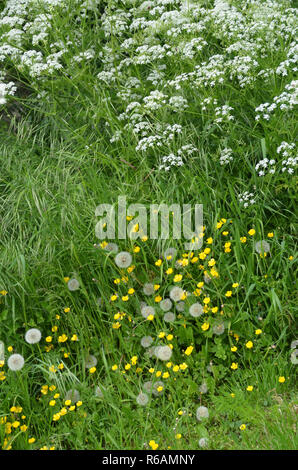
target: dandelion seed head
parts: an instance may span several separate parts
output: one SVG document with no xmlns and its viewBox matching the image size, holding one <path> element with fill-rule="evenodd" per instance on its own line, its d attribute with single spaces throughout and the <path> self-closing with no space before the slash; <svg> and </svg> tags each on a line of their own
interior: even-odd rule
<svg viewBox="0 0 298 470">
<path fill-rule="evenodd" d="M 67 391 L 64 399 L 65 401 L 70 400 L 71 400 L 72 405 L 73 404 L 79 401 L 80 401 L 80 393 L 75 389 L 71 389 Z"/>
<path fill-rule="evenodd" d="M 156 354 L 157 358 L 163 361 L 168 361 L 172 355 L 172 349 L 168 346 L 158 346 L 155 351 L 155 356 Z"/>
<path fill-rule="evenodd" d="M 150 283 L 146 283 L 145 285 L 144 283 L 143 290 L 144 294 L 148 296 L 153 295 L 155 291 L 154 289 L 154 285 Z"/>
<path fill-rule="evenodd" d="M 22 355 L 18 354 L 12 354 L 8 359 L 7 364 L 10 370 L 15 371 L 21 370 L 24 365 L 24 358 Z"/>
<path fill-rule="evenodd" d="M 208 408 L 204 406 L 201 406 L 197 408 L 196 415 L 198 421 L 201 421 L 208 418 L 209 417 L 209 413 Z"/>
<path fill-rule="evenodd" d="M 141 338 L 141 346 L 145 348 L 151 347 L 149 346 L 152 344 L 153 340 L 154 339 L 150 336 L 145 336 Z"/>
<path fill-rule="evenodd" d="M 71 291 L 75 291 L 79 289 L 80 285 L 77 279 L 75 278 L 73 278 L 69 280 L 67 285 L 69 290 Z"/>
<path fill-rule="evenodd" d="M 255 251 L 260 254 L 265 253 L 271 252 L 270 251 L 270 246 L 268 242 L 264 240 L 260 240 L 262 241 L 257 241 L 255 245 Z"/>
<path fill-rule="evenodd" d="M 85 358 L 85 368 L 87 368 L 89 369 L 96 366 L 98 361 L 97 362 L 97 358 L 93 355 L 87 355 Z"/>
<path fill-rule="evenodd" d="M 199 440 L 199 446 L 202 448 L 204 448 L 208 446 L 208 438 L 202 438 L 200 439 Z"/>
<path fill-rule="evenodd" d="M 116 255 L 115 260 L 116 265 L 121 268 L 126 268 L 130 266 L 132 262 L 132 257 L 130 253 L 125 251 L 121 252 L 120 252 Z"/>
<path fill-rule="evenodd" d="M 214 325 L 212 329 L 213 333 L 217 335 L 221 335 L 223 334 L 225 330 L 225 326 L 223 322 L 222 323 L 218 323 Z"/>
<path fill-rule="evenodd" d="M 170 299 L 168 298 L 164 299 L 159 303 L 160 308 L 165 312 L 169 311 L 171 309 L 172 305 L 172 303 Z"/>
<path fill-rule="evenodd" d="M 147 305 L 143 307 L 142 306 L 141 313 L 144 318 L 146 318 L 150 315 L 155 315 L 155 309 L 152 307 Z"/>
<path fill-rule="evenodd" d="M 174 313 L 172 312 L 169 312 L 165 313 L 165 314 L 163 318 L 165 322 L 170 322 L 170 323 L 175 321 L 176 317 Z"/>
<path fill-rule="evenodd" d="M 195 303 L 189 308 L 189 312 L 191 316 L 197 318 L 195 317 L 200 317 L 204 312 L 203 307 L 199 302 Z"/>
<path fill-rule="evenodd" d="M 176 286 L 172 288 L 169 295 L 170 295 L 170 298 L 175 302 L 176 302 L 180 301 L 184 293 L 183 289 L 177 286 Z"/>
<path fill-rule="evenodd" d="M 185 308 L 185 303 L 181 301 L 182 302 L 177 302 L 176 304 L 176 308 L 178 312 L 183 312 Z"/>
<path fill-rule="evenodd" d="M 33 344 L 38 343 L 41 339 L 41 332 L 39 329 L 33 328 L 31 329 L 29 329 L 25 334 L 25 341 L 29 344 Z"/>
<path fill-rule="evenodd" d="M 136 401 L 138 405 L 142 406 L 146 406 L 149 401 L 149 398 L 147 394 L 142 392 L 136 397 Z"/>
</svg>

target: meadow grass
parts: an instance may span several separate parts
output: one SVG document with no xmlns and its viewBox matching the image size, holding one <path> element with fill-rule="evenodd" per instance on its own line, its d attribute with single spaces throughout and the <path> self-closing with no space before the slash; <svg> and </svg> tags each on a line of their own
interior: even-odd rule
<svg viewBox="0 0 298 470">
<path fill-rule="evenodd" d="M 290 170 L 296 165 L 295 141 L 297 128 L 294 107 L 295 67 L 293 57 L 296 24 L 294 2 L 231 1 L 224 3 L 208 1 L 99 2 L 65 1 L 15 2 L 10 0 L 0 5 L 0 55 L 5 73 L 0 78 L 6 90 L 2 105 L 0 88 L 1 237 L 0 242 L 0 337 L 5 347 L 0 372 L 0 442 L 3 449 L 198 449 L 200 439 L 208 438 L 207 449 L 296 449 L 297 443 L 296 355 L 297 321 L 295 211 L 297 178 Z M 127 196 L 127 203 L 158 204 L 203 204 L 204 244 L 200 251 L 186 253 L 180 240 L 115 240 L 120 250 L 132 253 L 133 261 L 127 270 L 116 266 L 114 257 L 95 236 L 95 208 L 102 203 L 116 203 L 119 195 Z M 182 287 L 185 310 L 180 313 L 173 302 L 175 322 L 165 323 L 159 301 L 170 296 L 174 285 Z M 173 353 L 168 365 L 139 344 L 147 334 L 153 337 L 153 346 L 171 345 Z M 13 372 L 7 362 L 11 353 L 20 353 L 26 361 L 21 370 Z M 28 344 L 23 337 L 30 328 L 40 329 L 43 339 L 37 344 Z M 138 405 L 137 398 L 147 381 L 153 381 L 146 406 Z M 6 17 L 25 18 L 30 27 L 17 23 L 23 32 L 21 39 Z M 196 319 L 189 314 L 189 307 L 196 302 L 204 304 L 204 315 Z M 176 246 L 180 263 L 165 259 L 164 249 L 169 246 Z M 142 301 L 156 309 L 152 321 L 141 316 Z M 278 103 L 268 118 L 256 109 L 263 103 Z M 264 254 L 256 251 L 256 241 L 267 240 L 271 250 Z M 199 406 L 208 407 L 209 417 L 198 421 L 196 414 Z M 144 295 L 143 288 L 147 282 L 160 287 L 150 296 Z M 68 390 L 78 390 L 80 397 L 65 405 Z M 248 190 L 254 202 L 244 205 L 239 196 Z M 79 281 L 79 290 L 71 291 L 67 284 L 72 277 Z M 97 357 L 95 368 L 85 366 L 88 355 Z M 149 136 L 159 138 L 162 145 L 149 147 Z M 162 380 L 161 390 L 151 394 L 155 381 Z M 268 157 L 262 176 L 256 165 Z M 175 157 L 169 169 L 163 157 L 171 155 Z M 10 93 L 7 83 L 13 81 L 18 90 Z M 36 51 L 30 63 L 25 51 Z M 222 334 L 213 333 L 216 326 L 223 328 Z M 17 52 L 7 53 L 7 47 L 16 47 Z M 175 165 L 182 154 L 183 165 Z M 149 95 L 157 90 L 163 95 Z"/>
</svg>

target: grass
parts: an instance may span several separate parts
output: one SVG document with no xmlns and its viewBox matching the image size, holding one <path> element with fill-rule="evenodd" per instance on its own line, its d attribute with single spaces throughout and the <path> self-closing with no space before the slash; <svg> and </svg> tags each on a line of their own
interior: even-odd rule
<svg viewBox="0 0 298 470">
<path fill-rule="evenodd" d="M 109 16 L 115 5 L 104 1 L 85 16 L 81 14 L 81 1 L 70 1 L 51 10 L 41 3 L 30 15 L 46 11 L 52 27 L 45 41 L 37 46 L 47 59 L 52 45 L 68 35 L 70 42 L 61 70 L 46 71 L 42 80 L 31 75 L 30 68 L 20 67 L 20 58 L 5 59 L 6 75 L 18 85 L 18 93 L 3 106 L 0 133 L 0 211 L 1 223 L 0 256 L 0 336 L 5 348 L 5 362 L 0 370 L 0 442 L 3 449 L 147 449 L 152 439 L 163 449 L 198 449 L 201 437 L 208 437 L 208 449 L 295 449 L 297 445 L 296 419 L 297 403 L 295 364 L 290 359 L 291 343 L 297 336 L 295 279 L 296 253 L 295 176 L 280 171 L 260 177 L 255 169 L 256 163 L 267 156 L 281 160 L 276 150 L 282 141 L 295 142 L 296 126 L 292 110 L 278 110 L 270 120 L 255 121 L 255 108 L 281 94 L 295 76 L 290 69 L 286 78 L 275 73 L 266 80 L 257 75 L 258 70 L 248 71 L 255 80 L 242 88 L 236 69 L 231 71 L 232 78 L 214 86 L 184 82 L 180 91 L 174 90 L 169 81 L 225 50 L 235 40 L 219 34 L 216 20 L 204 34 L 207 46 L 192 57 L 162 57 L 161 61 L 153 59 L 147 64 L 132 65 L 115 73 L 115 80 L 102 81 L 97 78 L 98 73 L 109 68 L 104 60 L 109 56 L 116 68 L 122 59 L 136 56 L 136 49 L 121 50 L 123 39 L 118 29 L 106 36 L 99 20 L 104 8 Z M 116 203 L 119 195 L 127 196 L 127 203 L 158 204 L 203 204 L 205 232 L 203 249 L 210 248 L 206 258 L 192 264 L 194 254 L 184 253 L 189 265 L 167 276 L 165 259 L 160 267 L 155 264 L 167 246 L 176 245 L 182 260 L 184 252 L 182 241 L 117 241 L 120 250 L 132 252 L 135 270 L 128 272 L 116 267 L 113 254 L 93 246 L 99 242 L 95 235 L 95 208 L 102 203 Z M 154 136 L 158 131 L 158 126 L 181 124 L 182 133 L 158 148 L 138 152 L 135 147 L 140 138 L 133 129 L 131 115 L 124 120 L 119 118 L 129 103 L 147 96 L 156 88 L 171 96 L 181 94 L 188 101 L 188 108 L 175 112 L 166 105 L 143 113 Z M 274 55 L 265 41 L 269 23 L 258 33 L 264 47 L 263 54 L 245 51 L 258 59 L 260 70 L 275 69 L 287 56 L 294 29 L 290 35 L 274 30 L 272 34 L 279 44 Z M 185 299 L 186 309 L 172 324 L 164 322 L 155 294 L 167 298 L 175 282 L 173 275 L 181 272 L 184 279 L 176 284 L 192 294 Z M 141 44 L 159 39 L 175 47 L 198 36 L 183 31 L 169 41 L 165 27 L 153 37 L 146 29 L 125 33 Z M 149 334 L 156 344 L 173 344 L 172 366 L 145 355 L 139 340 Z M 137 405 L 136 398 L 144 386 L 158 371 L 170 373 L 159 396 L 150 396 L 148 406 Z M 159 169 L 161 156 L 178 152 L 184 144 L 192 144 L 198 149 L 185 160 L 184 166 L 165 172 Z M 203 317 L 196 320 L 187 313 L 190 305 L 207 297 L 212 300 Z M 153 86 L 146 78 L 160 64 L 165 65 L 167 83 Z M 216 122 L 216 106 L 227 104 L 233 108 L 234 121 Z M 22 354 L 26 360 L 23 369 L 15 373 L 6 366 L 11 352 Z M 38 328 L 42 333 L 41 343 L 28 345 L 23 336 L 29 328 Z M 144 300 L 157 309 L 154 321 L 146 321 L 139 313 Z M 82 405 L 64 405 L 66 392 L 73 388 L 79 391 Z M 254 191 L 256 203 L 244 209 L 238 197 L 243 191 Z M 271 252 L 263 259 L 255 250 L 255 241 L 268 240 Z M 144 297 L 142 288 L 147 281 L 161 286 L 151 298 Z M 232 148 L 234 159 L 227 165 L 219 165 L 221 150 Z M 72 59 L 92 46 L 96 53 L 92 60 L 78 61 Z M 208 406 L 209 418 L 203 421 L 195 419 L 198 406 Z M 65 279 L 74 277 L 80 282 L 80 290 L 73 292 L 69 290 Z M 96 370 L 92 373 L 85 363 L 89 353 L 97 358 Z M 290 2 L 283 1 L 279 11 L 291 20 Z M 219 101 L 203 112 L 201 102 L 210 97 Z M 223 336 L 214 335 L 212 328 L 223 321 L 225 329 Z M 211 272 L 209 262 L 214 257 L 219 276 Z M 214 2 L 194 2 L 210 11 Z M 126 84 L 133 77 L 141 82 L 136 88 Z M 127 302 L 122 298 L 132 286 L 135 290 Z M 109 141 L 116 131 L 121 132 L 118 142 Z M 249 25 L 255 20 L 250 9 L 246 16 Z M 200 393 L 202 382 L 207 384 L 208 393 Z M 117 2 L 125 14 L 132 9 Z M 95 394 L 96 386 L 102 387 L 102 397 Z M 67 335 L 67 342 L 58 341 L 62 333 Z M 189 356 L 184 352 L 191 345 L 195 347 Z M 53 420 L 53 416 L 65 408 L 66 412 Z M 216 225 L 223 217 L 226 221 L 217 230 Z M 174 371 L 173 364 L 187 367 Z M 34 49 L 30 32 L 26 38 Z M 197 289 L 197 282 L 204 282 L 204 287 Z M 114 302 L 110 297 L 116 292 L 118 296 Z M 231 252 L 224 247 L 231 242 Z M 253 341 L 252 350 L 245 345 Z M 119 311 L 126 314 L 115 318 Z"/>
</svg>

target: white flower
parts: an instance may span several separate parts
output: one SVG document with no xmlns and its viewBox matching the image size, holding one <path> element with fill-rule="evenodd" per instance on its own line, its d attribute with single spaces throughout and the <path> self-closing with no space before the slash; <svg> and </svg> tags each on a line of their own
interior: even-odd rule
<svg viewBox="0 0 298 470">
<path fill-rule="evenodd" d="M 87 357 L 86 355 L 85 362 L 85 368 L 87 368 L 89 369 L 96 366 L 97 364 L 97 358 L 93 355 L 88 355 Z"/>
<path fill-rule="evenodd" d="M 79 392 L 75 389 L 70 389 L 66 394 L 64 399 L 65 401 L 70 400 L 71 400 L 72 404 L 76 403 L 76 402 L 80 401 L 80 396 Z"/>
<path fill-rule="evenodd" d="M 95 396 L 99 398 L 103 398 L 104 394 L 103 396 L 103 391 L 104 389 L 102 385 L 100 385 L 96 387 L 95 392 Z"/>
<path fill-rule="evenodd" d="M 167 299 L 162 300 L 159 305 L 161 309 L 165 312 L 171 309 L 172 305 L 172 303 L 170 299 L 166 298 Z"/>
<path fill-rule="evenodd" d="M 185 303 L 181 301 L 182 302 L 178 302 L 176 305 L 176 308 L 178 312 L 180 312 L 184 311 L 185 307 Z"/>
<path fill-rule="evenodd" d="M 209 413 L 208 408 L 205 407 L 205 406 L 201 406 L 197 408 L 196 415 L 198 421 L 200 421 L 209 417 Z"/>
<path fill-rule="evenodd" d="M 197 318 L 195 317 L 199 317 L 204 313 L 203 311 L 203 307 L 199 302 L 195 303 L 189 308 L 189 312 L 191 316 Z"/>
<path fill-rule="evenodd" d="M 170 358 L 172 354 L 172 349 L 168 346 L 158 346 L 155 351 L 155 356 L 156 354 L 157 358 L 163 361 L 168 361 Z"/>
<path fill-rule="evenodd" d="M 39 342 L 42 336 L 40 330 L 35 328 L 31 328 L 33 329 L 29 329 L 25 334 L 25 341 L 30 344 L 34 344 Z"/>
<path fill-rule="evenodd" d="M 167 312 L 166 314 L 165 312 L 164 318 L 163 316 L 165 322 L 174 322 L 176 317 L 174 313 L 172 312 Z"/>
<path fill-rule="evenodd" d="M 152 307 L 147 305 L 143 307 L 142 306 L 141 313 L 144 318 L 146 318 L 150 315 L 155 315 L 155 309 Z"/>
<path fill-rule="evenodd" d="M 19 354 L 12 354 L 8 359 L 7 364 L 10 370 L 16 371 L 21 370 L 24 365 L 24 361 L 25 363 L 23 356 L 22 356 Z"/>
<path fill-rule="evenodd" d="M 79 289 L 79 283 L 77 279 L 73 278 L 69 280 L 67 286 L 68 284 L 68 288 L 70 291 L 74 291 Z"/>
<path fill-rule="evenodd" d="M 142 406 L 146 406 L 149 401 L 149 398 L 147 394 L 142 392 L 136 397 L 136 399 L 137 404 L 138 404 Z"/>
<path fill-rule="evenodd" d="M 290 359 L 292 363 L 292 364 L 297 365 L 298 363 L 298 349 L 293 349 L 295 350 L 292 350 L 291 354 Z"/>
<path fill-rule="evenodd" d="M 170 298 L 175 302 L 180 301 L 184 293 L 184 291 L 179 287 L 176 286 L 172 288 L 169 295 L 170 295 Z"/>
<path fill-rule="evenodd" d="M 141 338 L 141 343 L 142 347 L 147 348 L 152 344 L 153 340 L 154 339 L 150 336 L 145 336 Z"/>
<path fill-rule="evenodd" d="M 117 266 L 121 268 L 125 268 L 129 267 L 132 262 L 132 257 L 130 253 L 125 251 L 118 253 L 115 258 L 115 262 Z"/>
<path fill-rule="evenodd" d="M 202 449 L 203 448 L 208 446 L 208 438 L 201 438 L 199 441 L 199 445 Z"/>
<path fill-rule="evenodd" d="M 224 323 L 218 323 L 213 326 L 212 330 L 214 334 L 219 335 L 223 334 L 225 330 L 225 326 Z"/>
<path fill-rule="evenodd" d="M 257 241 L 255 244 L 255 248 L 256 252 L 260 254 L 262 253 L 266 253 L 270 252 L 270 246 L 268 242 L 264 240 L 260 240 L 262 241 Z"/>
<path fill-rule="evenodd" d="M 153 295 L 155 291 L 154 289 L 154 285 L 150 283 L 146 283 L 145 285 L 144 283 L 143 290 L 144 294 L 148 296 Z"/>
</svg>

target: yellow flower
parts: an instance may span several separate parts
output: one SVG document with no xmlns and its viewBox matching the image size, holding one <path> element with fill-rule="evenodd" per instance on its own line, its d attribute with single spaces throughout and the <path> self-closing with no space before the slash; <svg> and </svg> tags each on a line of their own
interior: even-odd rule
<svg viewBox="0 0 298 470">
<path fill-rule="evenodd" d="M 139 246 L 135 246 L 137 247 L 134 247 L 133 251 L 134 253 L 138 253 L 140 251 L 140 247 Z"/>
<path fill-rule="evenodd" d="M 67 400 L 63 403 L 67 406 L 70 406 L 71 404 L 71 400 Z"/>
<path fill-rule="evenodd" d="M 131 368 L 131 364 L 127 363 L 125 366 L 125 370 L 129 370 Z"/>
<path fill-rule="evenodd" d="M 271 232 L 266 235 L 270 238 L 271 238 L 275 235 L 273 234 L 275 233 Z"/>
<path fill-rule="evenodd" d="M 225 294 L 226 297 L 231 297 L 232 295 L 232 291 L 227 291 Z"/>
<path fill-rule="evenodd" d="M 19 427 L 20 423 L 19 421 L 15 421 L 12 423 L 12 427 L 16 428 Z"/>
<path fill-rule="evenodd" d="M 173 279 L 174 282 L 179 282 L 181 281 L 183 276 L 181 275 L 183 274 L 176 274 Z"/>
<path fill-rule="evenodd" d="M 238 287 L 239 285 L 239 283 L 233 283 L 232 286 L 234 288 Z"/>
<path fill-rule="evenodd" d="M 281 383 L 284 383 L 286 379 L 285 378 L 284 376 L 280 376 L 278 380 L 280 384 Z"/>
<path fill-rule="evenodd" d="M 251 349 L 253 346 L 253 342 L 252 341 L 248 341 L 246 344 L 246 348 Z"/>
<path fill-rule="evenodd" d="M 178 434 L 176 434 L 175 438 L 179 440 L 179 438 L 180 440 L 182 436 L 179 432 Z"/>
<path fill-rule="evenodd" d="M 213 243 L 213 239 L 214 238 L 211 237 L 207 238 L 206 243 L 208 244 L 212 244 Z"/>
<path fill-rule="evenodd" d="M 168 341 L 171 341 L 173 339 L 173 335 L 172 334 L 168 334 L 170 335 L 166 335 L 168 336 L 166 337 Z"/>
<path fill-rule="evenodd" d="M 111 301 L 115 301 L 117 298 L 117 294 L 113 294 L 110 298 Z"/>
<path fill-rule="evenodd" d="M 64 406 L 60 411 L 61 412 L 59 412 L 61 416 L 63 416 L 67 414 L 67 410 Z"/>
<path fill-rule="evenodd" d="M 52 327 L 52 332 L 56 332 L 58 329 L 58 327 L 56 325 Z"/>
<path fill-rule="evenodd" d="M 147 316 L 147 320 L 149 321 L 153 321 L 154 317 L 155 316 L 151 314 Z"/>
<path fill-rule="evenodd" d="M 185 351 L 185 355 L 188 355 L 189 356 L 192 352 L 194 348 L 193 346 L 189 346 Z"/>
<path fill-rule="evenodd" d="M 208 266 L 213 267 L 216 263 L 215 259 L 213 258 L 211 258 L 208 263 Z"/>
<path fill-rule="evenodd" d="M 168 378 L 170 376 L 169 372 L 164 372 L 162 376 L 164 379 Z"/>
<path fill-rule="evenodd" d="M 31 444 L 35 442 L 37 440 L 33 437 L 32 437 L 28 439 L 28 443 Z"/>
<path fill-rule="evenodd" d="M 58 337 L 58 342 L 66 342 L 68 338 L 66 335 L 67 334 L 62 334 L 62 335 Z"/>
<path fill-rule="evenodd" d="M 65 308 L 64 307 L 64 312 L 67 313 L 71 310 L 70 309 L 69 307 Z"/>
<path fill-rule="evenodd" d="M 51 400 L 49 403 L 49 406 L 53 406 L 51 407 L 55 406 L 56 402 L 55 400 Z"/>
<path fill-rule="evenodd" d="M 80 407 L 81 406 L 83 402 L 82 401 L 78 401 L 76 404 L 77 407 Z"/>
<path fill-rule="evenodd" d="M 58 421 L 60 419 L 61 415 L 60 413 L 56 413 L 55 415 L 54 413 L 52 420 L 54 421 Z"/>
<path fill-rule="evenodd" d="M 122 296 L 122 301 L 126 302 L 127 300 L 128 302 L 129 297 L 127 294 L 126 296 Z"/>
<path fill-rule="evenodd" d="M 96 371 L 96 367 L 92 367 L 89 369 L 89 373 L 92 374 Z"/>
<path fill-rule="evenodd" d="M 130 295 L 134 294 L 135 290 L 132 288 L 131 287 L 128 291 L 129 296 Z"/>
<path fill-rule="evenodd" d="M 158 388 L 157 386 L 157 391 L 160 392 L 163 390 L 163 386 L 159 386 Z"/>
<path fill-rule="evenodd" d="M 78 337 L 75 333 L 71 338 L 71 341 L 78 341 Z"/>
<path fill-rule="evenodd" d="M 261 329 L 257 329 L 256 331 L 255 329 L 255 334 L 258 335 L 259 335 L 263 332 L 262 331 Z"/>
<path fill-rule="evenodd" d="M 149 446 L 153 449 L 151 450 L 156 450 L 159 446 L 154 440 L 150 440 L 149 442 Z"/>
<path fill-rule="evenodd" d="M 248 232 L 249 235 L 251 236 L 255 235 L 256 232 L 255 229 L 250 229 Z"/>
<path fill-rule="evenodd" d="M 173 268 L 169 268 L 166 270 L 166 274 L 167 274 L 169 275 L 173 273 Z"/>
<path fill-rule="evenodd" d="M 253 390 L 253 386 L 247 386 L 246 390 L 248 391 L 252 391 Z"/>
<path fill-rule="evenodd" d="M 156 261 L 155 264 L 157 266 L 161 266 L 162 262 L 162 260 L 160 259 Z"/>
<path fill-rule="evenodd" d="M 118 369 L 118 367 L 115 363 L 112 367 L 113 372 L 114 371 Z"/>
<path fill-rule="evenodd" d="M 237 351 L 237 347 L 236 346 L 232 346 L 231 349 L 232 352 L 236 352 Z"/>
<path fill-rule="evenodd" d="M 208 325 L 210 324 L 206 322 L 202 324 L 201 328 L 203 331 L 207 331 L 208 330 L 210 325 Z"/>
<path fill-rule="evenodd" d="M 205 297 L 203 300 L 203 302 L 206 306 L 209 302 L 210 304 L 210 298 L 209 297 Z"/>
<path fill-rule="evenodd" d="M 10 352 L 14 351 L 13 350 L 13 347 L 12 346 L 8 346 L 7 350 Z"/>
<path fill-rule="evenodd" d="M 238 363 L 234 363 L 234 361 L 231 366 L 231 369 L 236 370 L 238 367 Z"/>
<path fill-rule="evenodd" d="M 137 356 L 133 356 L 131 359 L 131 361 L 132 365 L 136 365 L 138 358 Z"/>
<path fill-rule="evenodd" d="M 230 395 L 233 399 L 235 397 L 235 393 L 231 393 Z"/>
<path fill-rule="evenodd" d="M 3 291 L 0 291 L 0 294 L 3 296 L 5 296 L 9 293 L 5 290 L 1 290 Z"/>
<path fill-rule="evenodd" d="M 20 428 L 20 429 L 22 432 L 26 432 L 26 431 L 28 428 L 28 426 L 26 425 L 22 425 Z"/>
<path fill-rule="evenodd" d="M 242 243 L 246 243 L 247 239 L 245 236 L 244 237 L 240 237 L 241 244 Z"/>
<path fill-rule="evenodd" d="M 156 303 L 159 303 L 162 299 L 163 298 L 159 295 L 157 296 L 156 296 L 154 300 L 155 300 Z"/>
<path fill-rule="evenodd" d="M 149 370 L 149 374 L 150 372 L 151 374 L 154 373 L 155 368 L 154 370 L 154 368 L 150 368 Z"/>
<path fill-rule="evenodd" d="M 246 425 L 245 424 L 241 424 L 240 426 L 240 430 L 242 431 L 246 429 Z"/>
<path fill-rule="evenodd" d="M 179 368 L 180 370 L 184 370 L 189 367 L 187 365 L 185 362 L 181 364 L 180 363 Z"/>
<path fill-rule="evenodd" d="M 179 366 L 178 365 L 174 365 L 173 367 L 173 371 L 176 372 L 180 371 L 179 370 Z"/>
<path fill-rule="evenodd" d="M 160 377 L 161 375 L 161 371 L 157 371 L 156 373 L 156 377 Z"/>
</svg>

